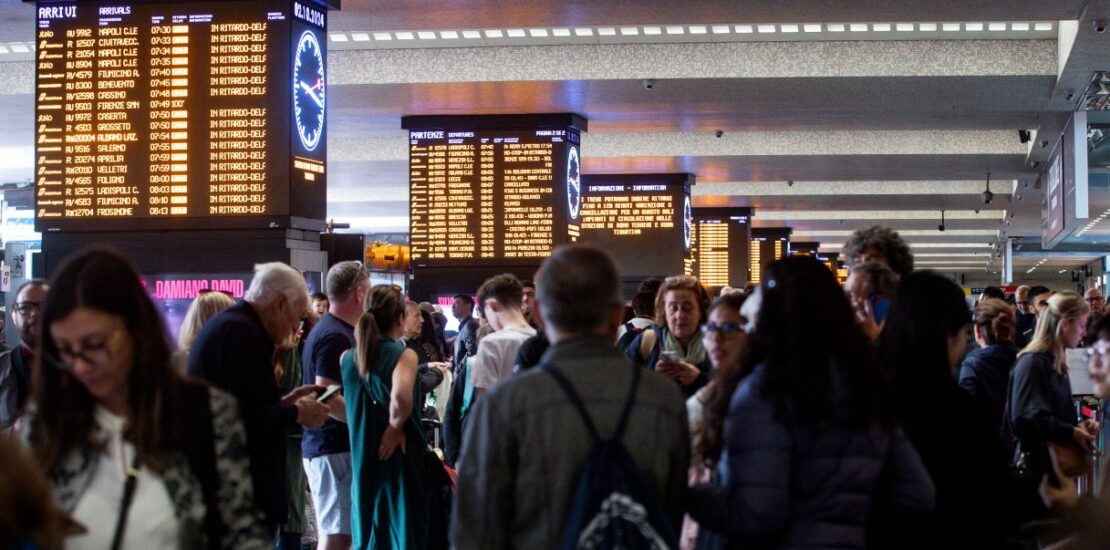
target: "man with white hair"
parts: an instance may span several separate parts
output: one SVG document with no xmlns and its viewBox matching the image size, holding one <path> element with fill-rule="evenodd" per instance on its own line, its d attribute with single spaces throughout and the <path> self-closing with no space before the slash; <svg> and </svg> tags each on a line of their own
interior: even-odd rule
<svg viewBox="0 0 1110 550">
<path fill-rule="evenodd" d="M 274 373 L 276 346 L 283 344 L 299 327 L 308 310 L 308 291 L 304 278 L 299 272 L 280 262 L 256 264 L 254 277 L 243 299 L 208 321 L 198 334 L 190 350 L 187 371 L 189 375 L 203 380 L 236 396 L 247 435 L 247 442 L 256 507 L 263 512 L 274 531 L 284 520 L 288 509 L 285 464 L 286 432 L 295 424 L 317 429 L 329 415 L 329 407 L 316 402 L 315 395 L 322 388 L 314 385 L 303 386 L 282 397 Z"/>
</svg>

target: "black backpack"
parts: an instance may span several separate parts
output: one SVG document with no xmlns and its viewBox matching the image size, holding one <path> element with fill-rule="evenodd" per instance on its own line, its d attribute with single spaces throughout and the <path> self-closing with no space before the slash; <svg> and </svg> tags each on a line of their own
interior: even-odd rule
<svg viewBox="0 0 1110 550">
<path fill-rule="evenodd" d="M 637 327 L 630 321 L 623 324 L 626 330 L 617 341 L 616 345 L 617 349 L 626 354 L 629 347 L 639 334 L 643 332 L 643 328 Z"/>
<path fill-rule="evenodd" d="M 642 473 L 634 460 L 621 443 L 633 407 L 642 369 L 634 366 L 631 390 L 613 437 L 605 441 L 601 438 L 580 397 L 566 377 L 552 366 L 544 364 L 542 368 L 556 380 L 580 414 L 595 443 L 582 471 L 562 529 L 563 537 L 558 547 L 564 550 L 579 549 L 648 549 L 657 550 L 677 548 L 678 539 L 675 531 L 667 518 L 651 483 Z"/>
</svg>

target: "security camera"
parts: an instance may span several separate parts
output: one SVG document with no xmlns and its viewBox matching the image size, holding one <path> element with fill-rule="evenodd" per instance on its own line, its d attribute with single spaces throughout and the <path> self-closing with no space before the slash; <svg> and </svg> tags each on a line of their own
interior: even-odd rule
<svg viewBox="0 0 1110 550">
<path fill-rule="evenodd" d="M 1093 29 L 1098 33 L 1105 33 L 1107 26 L 1105 20 L 1096 20 L 1092 22 Z"/>
<path fill-rule="evenodd" d="M 654 88 L 656 83 L 657 82 L 653 79 L 644 79 L 642 83 L 644 88 L 649 90 Z"/>
<path fill-rule="evenodd" d="M 714 133 L 715 137 L 720 138 L 722 137 L 724 133 L 723 130 L 716 130 Z"/>
<path fill-rule="evenodd" d="M 944 232 L 946 228 L 944 224 L 940 224 L 938 227 L 938 231 L 943 232 Z"/>
<path fill-rule="evenodd" d="M 1031 163 L 1031 167 L 1033 168 L 1037 168 L 1041 165 L 1040 161 L 1034 161 Z"/>
<path fill-rule="evenodd" d="M 1049 141 L 1047 140 L 1043 140 L 1040 144 L 1041 148 L 1045 148 L 1049 145 Z"/>
<path fill-rule="evenodd" d="M 988 189 L 981 194 L 984 204 L 990 204 L 994 198 L 994 194 Z"/>
<path fill-rule="evenodd" d="M 788 187 L 792 187 L 794 183 L 794 181 L 792 180 L 788 180 L 787 183 Z"/>
<path fill-rule="evenodd" d="M 979 214 L 980 213 L 980 209 L 978 208 L 977 207 L 974 211 L 975 214 Z"/>
</svg>

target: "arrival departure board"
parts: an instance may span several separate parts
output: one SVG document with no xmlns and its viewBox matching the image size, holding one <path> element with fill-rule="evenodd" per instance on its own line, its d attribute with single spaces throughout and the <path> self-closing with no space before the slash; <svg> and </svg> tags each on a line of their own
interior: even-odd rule
<svg viewBox="0 0 1110 550">
<path fill-rule="evenodd" d="M 692 252 L 692 265 L 691 274 L 697 276 L 701 282 L 710 287 L 721 287 L 726 286 L 741 287 L 750 280 L 749 254 L 751 237 L 750 215 L 752 211 L 748 208 L 694 208 L 694 246 Z"/>
<path fill-rule="evenodd" d="M 556 246 L 577 240 L 579 233 L 578 221 L 582 205 L 579 142 L 579 127 L 571 123 L 557 124 L 561 118 L 572 123 L 571 115 L 547 117 L 536 120 L 526 117 L 405 117 L 402 126 L 409 130 L 410 188 L 410 231 L 411 259 L 415 267 L 443 266 L 539 264 Z M 500 122 L 520 127 L 499 129 Z"/>
<path fill-rule="evenodd" d="M 640 174 L 588 175 L 583 178 L 583 196 L 581 220 L 582 240 L 606 250 L 612 254 L 622 275 L 628 277 L 667 276 L 685 272 L 684 262 L 689 258 L 693 238 L 692 227 L 690 189 L 694 182 L 694 175 L 684 174 Z"/>
<path fill-rule="evenodd" d="M 762 274 L 767 265 L 788 255 L 790 251 L 790 242 L 789 237 L 792 229 L 786 228 L 761 228 L 752 230 L 751 253 L 751 273 L 752 281 L 757 283 L 761 281 Z"/>
<path fill-rule="evenodd" d="M 222 2 L 40 2 L 37 7 L 36 97 L 36 226 L 39 231 L 236 227 L 288 227 L 294 217 L 321 221 L 325 214 L 326 13 L 319 8 L 287 0 L 238 0 Z"/>
</svg>

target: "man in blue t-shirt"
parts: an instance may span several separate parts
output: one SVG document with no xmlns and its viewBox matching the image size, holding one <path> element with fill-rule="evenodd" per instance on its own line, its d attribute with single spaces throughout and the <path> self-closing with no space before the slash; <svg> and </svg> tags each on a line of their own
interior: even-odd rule
<svg viewBox="0 0 1110 550">
<path fill-rule="evenodd" d="M 331 415 L 320 429 L 305 429 L 302 444 L 302 458 L 315 506 L 319 539 L 318 548 L 327 550 L 351 548 L 351 505 L 350 498 L 352 470 L 349 438 L 342 395 L 337 394 L 328 401 Z M 308 336 L 302 356 L 304 383 L 324 386 L 341 385 L 340 356 L 355 345 L 354 329 L 363 311 L 362 305 L 370 289 L 369 276 L 357 261 L 338 262 L 328 271 L 326 285 L 329 304 L 328 311 Z"/>
</svg>

